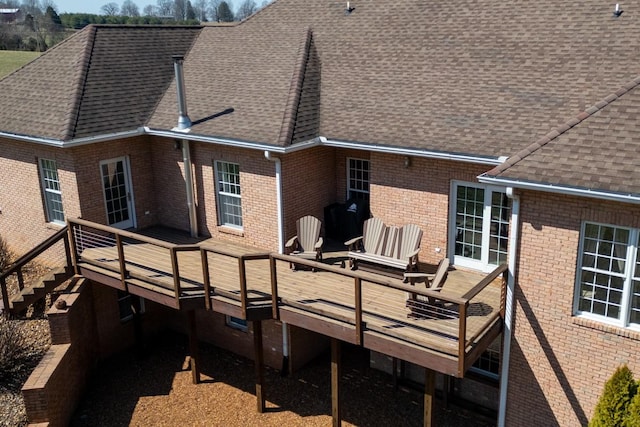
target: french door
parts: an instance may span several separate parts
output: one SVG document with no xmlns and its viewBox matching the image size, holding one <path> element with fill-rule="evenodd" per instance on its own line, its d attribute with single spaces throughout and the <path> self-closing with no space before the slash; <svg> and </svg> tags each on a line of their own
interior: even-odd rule
<svg viewBox="0 0 640 427">
<path fill-rule="evenodd" d="M 131 189 L 131 177 L 128 158 L 126 157 L 117 158 L 101 161 L 100 166 L 108 225 L 123 229 L 135 227 L 135 217 L 132 190 Z"/>
</svg>

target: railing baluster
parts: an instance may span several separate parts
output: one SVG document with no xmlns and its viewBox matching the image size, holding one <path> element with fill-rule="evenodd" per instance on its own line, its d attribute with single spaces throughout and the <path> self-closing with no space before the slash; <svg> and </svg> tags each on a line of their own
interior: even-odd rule
<svg viewBox="0 0 640 427">
<path fill-rule="evenodd" d="M 176 301 L 179 310 L 181 305 L 180 298 L 181 294 L 180 279 L 178 263 L 177 255 L 177 251 L 175 247 L 172 247 L 170 250 L 174 286 Z"/>
<path fill-rule="evenodd" d="M 200 253 L 201 251 L 201 262 L 203 274 L 203 288 L 205 299 L 205 308 L 210 311 L 211 307 L 211 300 L 210 296 L 211 286 L 209 270 L 208 254 L 207 249 L 201 248 Z"/>
<path fill-rule="evenodd" d="M 277 278 L 276 263 L 276 259 L 272 256 L 270 256 L 271 286 L 272 284 L 272 304 L 273 318 L 279 320 L 279 310 L 277 302 L 278 302 Z"/>
<path fill-rule="evenodd" d="M 2 299 L 4 308 L 4 314 L 8 316 L 9 312 L 9 298 L 6 284 L 6 280 L 3 276 L 1 279 L 0 277 L 0 290 L 2 295 Z"/>
<path fill-rule="evenodd" d="M 355 277 L 355 316 L 356 338 L 356 344 L 362 344 L 363 333 L 362 316 L 362 279 L 359 277 Z"/>
<path fill-rule="evenodd" d="M 16 273 L 18 282 L 19 290 L 23 290 L 24 288 L 24 279 L 23 275 L 22 268 L 19 268 Z"/>
<path fill-rule="evenodd" d="M 125 291 L 127 291 L 127 287 L 126 283 L 127 275 L 125 258 L 123 244 L 120 234 L 116 234 L 116 245 L 118 254 L 118 258 L 122 285 Z"/>
<path fill-rule="evenodd" d="M 467 316 L 468 300 L 464 303 L 459 305 L 459 346 L 458 353 L 459 351 L 458 360 L 458 373 L 461 374 L 464 372 L 465 361 L 466 347 L 466 343 Z"/>
<path fill-rule="evenodd" d="M 239 277 L 240 285 L 241 301 L 241 305 L 242 315 L 244 319 L 246 319 L 247 309 L 247 295 L 246 272 L 246 268 L 244 258 L 242 255 L 238 259 Z"/>
</svg>

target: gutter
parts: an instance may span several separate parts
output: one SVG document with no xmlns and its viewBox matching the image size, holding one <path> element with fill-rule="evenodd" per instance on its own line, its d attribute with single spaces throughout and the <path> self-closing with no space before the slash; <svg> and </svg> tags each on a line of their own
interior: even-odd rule
<svg viewBox="0 0 640 427">
<path fill-rule="evenodd" d="M 520 199 L 518 195 L 514 193 L 514 187 L 508 187 L 505 194 L 512 200 L 511 221 L 508 261 L 508 277 L 505 302 L 505 325 L 503 335 L 503 349 L 499 391 L 498 427 L 505 427 L 507 395 L 511 346 L 513 321 L 513 308 L 515 301 L 516 270 L 519 239 L 519 221 Z"/>
<path fill-rule="evenodd" d="M 113 140 L 145 135 L 146 132 L 144 127 L 140 127 L 134 130 L 110 133 L 101 135 L 79 138 L 66 141 L 50 138 L 46 138 L 17 134 L 6 132 L 0 132 L 0 137 L 11 139 L 24 142 L 28 142 L 51 146 L 62 148 L 66 148 Z"/>
<path fill-rule="evenodd" d="M 536 191 L 547 192 L 580 197 L 586 197 L 625 203 L 640 204 L 640 196 L 636 195 L 620 193 L 616 193 L 599 190 L 594 190 L 583 188 L 549 184 L 544 184 L 514 180 L 499 178 L 493 178 L 484 174 L 477 177 L 479 182 L 483 183 Z"/>
<path fill-rule="evenodd" d="M 504 157 L 479 156 L 467 155 L 456 153 L 428 150 L 422 150 L 406 148 L 400 148 L 388 146 L 368 144 L 353 141 L 333 140 L 321 136 L 318 138 L 322 143 L 322 145 L 332 147 L 371 151 L 375 152 L 409 156 L 436 159 L 447 160 L 490 165 L 499 165 L 503 163 L 506 158 Z"/>
</svg>

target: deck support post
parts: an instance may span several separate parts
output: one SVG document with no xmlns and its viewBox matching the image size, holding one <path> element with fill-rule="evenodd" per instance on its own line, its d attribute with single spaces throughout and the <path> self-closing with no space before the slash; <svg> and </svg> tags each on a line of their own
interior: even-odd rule
<svg viewBox="0 0 640 427">
<path fill-rule="evenodd" d="M 434 425 L 435 389 L 435 371 L 431 369 L 425 368 L 425 380 L 424 403 L 424 427 L 430 427 Z"/>
<path fill-rule="evenodd" d="M 392 357 L 392 369 L 394 391 L 398 389 L 398 358 L 396 357 Z"/>
<path fill-rule="evenodd" d="M 341 368 L 340 364 L 341 354 L 341 344 L 339 340 L 335 338 L 331 338 L 331 382 L 332 404 L 332 409 L 333 427 L 337 427 L 341 426 L 341 413 L 340 406 L 339 385 L 339 381 L 341 374 Z"/>
<path fill-rule="evenodd" d="M 263 392 L 264 386 L 264 354 L 263 347 L 262 326 L 262 322 L 260 320 L 252 322 L 253 328 L 253 332 L 255 360 L 256 389 L 257 407 L 258 413 L 265 413 L 265 397 Z"/>
<path fill-rule="evenodd" d="M 188 318 L 189 344 L 189 349 L 190 355 L 189 362 L 192 375 L 192 383 L 197 385 L 200 381 L 200 372 L 198 364 L 198 343 L 197 336 L 196 319 L 195 310 L 190 310 L 187 312 Z"/>
</svg>

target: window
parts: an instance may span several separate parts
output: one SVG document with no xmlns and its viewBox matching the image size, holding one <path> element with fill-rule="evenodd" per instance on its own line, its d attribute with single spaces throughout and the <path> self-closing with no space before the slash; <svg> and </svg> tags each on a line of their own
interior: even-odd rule
<svg viewBox="0 0 640 427">
<path fill-rule="evenodd" d="M 452 240 L 455 246 L 453 252 L 455 256 L 454 262 L 460 265 L 487 271 L 502 263 L 506 262 L 511 204 L 510 200 L 501 188 L 465 183 L 454 183 L 454 192 L 452 214 L 453 231 L 456 235 Z"/>
<path fill-rule="evenodd" d="M 132 319 L 134 314 L 134 306 L 139 305 L 140 310 L 140 314 L 144 313 L 145 309 L 144 303 L 144 299 L 139 297 L 117 289 L 118 304 L 119 310 L 119 317 L 121 322 L 125 322 Z"/>
<path fill-rule="evenodd" d="M 242 331 L 247 332 L 248 328 L 247 324 L 247 320 L 227 315 L 226 318 L 226 324 L 231 327 Z"/>
<path fill-rule="evenodd" d="M 621 326 L 640 327 L 640 258 L 638 252 L 640 241 L 640 230 L 586 222 L 582 225 L 580 254 L 576 288 L 576 314 L 594 318 Z"/>
<path fill-rule="evenodd" d="M 487 377 L 498 380 L 500 372 L 500 355 L 502 335 L 500 335 L 481 355 L 472 366 L 471 370 Z"/>
<path fill-rule="evenodd" d="M 369 200 L 370 196 L 369 190 L 370 180 L 370 164 L 369 160 L 350 158 L 348 158 L 347 199 Z"/>
<path fill-rule="evenodd" d="M 242 213 L 239 166 L 238 164 L 219 161 L 215 162 L 217 186 L 217 194 L 219 218 L 220 224 L 237 228 L 242 228 Z"/>
<path fill-rule="evenodd" d="M 50 222 L 64 224 L 65 221 L 61 194 L 60 183 L 56 163 L 54 160 L 40 159 L 41 182 L 44 195 L 45 207 L 47 221 Z"/>
</svg>

